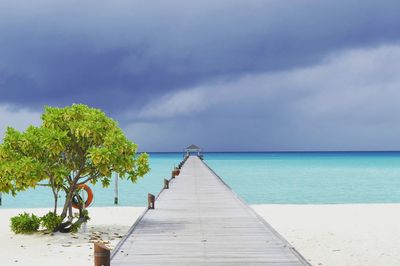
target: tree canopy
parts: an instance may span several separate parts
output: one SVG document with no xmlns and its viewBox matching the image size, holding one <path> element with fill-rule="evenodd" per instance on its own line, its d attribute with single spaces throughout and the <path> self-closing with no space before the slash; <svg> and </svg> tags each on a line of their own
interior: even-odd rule
<svg viewBox="0 0 400 266">
<path fill-rule="evenodd" d="M 149 170 L 148 155 L 144 153 L 136 155 L 137 145 L 126 138 L 116 121 L 108 117 L 101 110 L 92 108 L 82 104 L 75 104 L 62 108 L 46 107 L 42 117 L 43 124 L 39 127 L 31 126 L 22 132 L 10 127 L 6 130 L 3 142 L 0 146 L 0 192 L 10 193 L 14 195 L 20 191 L 40 185 L 48 186 L 52 188 L 55 198 L 56 206 L 58 193 L 62 189 L 66 194 L 66 200 L 61 215 L 64 220 L 71 201 L 79 186 L 88 182 L 92 183 L 101 182 L 104 187 L 109 186 L 112 172 L 118 173 L 121 178 L 128 179 L 134 182 L 140 177 L 144 176 Z"/>
</svg>

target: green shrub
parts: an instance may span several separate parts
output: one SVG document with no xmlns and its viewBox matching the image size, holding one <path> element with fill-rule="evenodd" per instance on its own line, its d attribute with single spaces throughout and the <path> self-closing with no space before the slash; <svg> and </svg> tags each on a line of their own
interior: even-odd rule
<svg viewBox="0 0 400 266">
<path fill-rule="evenodd" d="M 47 231 L 52 232 L 59 226 L 62 221 L 61 216 L 58 215 L 53 212 L 50 212 L 40 218 L 42 226 L 47 230 Z"/>
<path fill-rule="evenodd" d="M 72 233 L 77 233 L 81 227 L 83 223 L 88 221 L 90 220 L 89 213 L 87 209 L 83 210 L 82 211 L 82 216 L 81 218 L 79 217 L 79 213 L 75 213 L 75 218 L 80 219 L 82 219 L 84 221 L 74 223 L 70 228 Z"/>
<path fill-rule="evenodd" d="M 18 234 L 22 234 L 31 233 L 38 231 L 40 224 L 40 218 L 33 214 L 29 214 L 25 212 L 26 213 L 20 214 L 11 218 L 11 229 L 14 233 Z"/>
<path fill-rule="evenodd" d="M 89 213 L 87 209 L 86 209 L 82 211 L 83 216 L 85 221 L 86 222 L 90 220 Z"/>
<path fill-rule="evenodd" d="M 79 230 L 82 224 L 80 223 L 75 223 L 71 225 L 70 230 L 71 233 L 77 233 Z"/>
</svg>

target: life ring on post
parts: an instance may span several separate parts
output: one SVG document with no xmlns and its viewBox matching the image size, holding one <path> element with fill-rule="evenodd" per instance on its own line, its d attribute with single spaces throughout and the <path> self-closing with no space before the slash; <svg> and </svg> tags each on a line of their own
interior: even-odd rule
<svg viewBox="0 0 400 266">
<path fill-rule="evenodd" d="M 90 187 L 85 184 L 82 184 L 78 186 L 78 190 L 83 189 L 84 189 L 87 194 L 87 198 L 85 202 L 85 208 L 89 207 L 93 200 L 93 192 Z M 76 209 L 79 209 L 80 203 L 79 201 L 82 199 L 78 193 L 78 196 L 74 196 L 72 200 L 72 207 Z"/>
</svg>

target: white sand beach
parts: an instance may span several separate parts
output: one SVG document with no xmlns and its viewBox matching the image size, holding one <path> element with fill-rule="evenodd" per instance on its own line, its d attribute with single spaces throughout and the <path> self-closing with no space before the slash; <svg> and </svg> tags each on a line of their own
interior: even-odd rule
<svg viewBox="0 0 400 266">
<path fill-rule="evenodd" d="M 337 205 L 253 205 L 252 207 L 262 216 L 282 235 L 313 265 L 343 266 L 347 265 L 356 266 L 390 266 L 400 265 L 400 204 L 341 204 Z"/>
<path fill-rule="evenodd" d="M 89 208 L 91 220 L 87 224 L 87 233 L 80 232 L 76 234 L 62 233 L 56 233 L 53 235 L 38 234 L 26 235 L 17 235 L 11 232 L 9 228 L 11 217 L 23 212 L 34 213 L 38 215 L 42 215 L 47 213 L 50 209 L 0 209 L 0 236 L 1 248 L 0 255 L 1 259 L 0 266 L 19 265 L 29 266 L 38 265 L 42 266 L 51 265 L 63 266 L 78 265 L 82 266 L 89 265 L 93 265 L 93 241 L 102 240 L 111 248 L 117 244 L 133 223 L 140 215 L 145 208 L 139 207 L 102 207 L 100 208 Z"/>
<path fill-rule="evenodd" d="M 302 254 L 313 265 L 330 265 L 334 266 L 349 265 L 369 265 L 373 266 L 400 265 L 400 204 L 356 204 L 352 205 L 251 205 L 262 216 Z M 30 235 L 15 235 L 9 229 L 9 218 L 24 211 L 31 212 L 41 215 L 46 213 L 49 209 L 0 209 L 0 240 L 2 244 L 1 255 L 1 266 L 16 265 L 55 265 L 59 266 L 74 265 L 93 265 L 93 246 L 91 238 L 100 238 L 104 241 L 109 241 L 109 246 L 114 247 L 144 209 L 139 207 L 103 207 L 101 208 L 89 208 L 92 219 L 88 224 L 88 233 L 68 234 L 57 233 L 53 235 L 34 234 Z"/>
</svg>

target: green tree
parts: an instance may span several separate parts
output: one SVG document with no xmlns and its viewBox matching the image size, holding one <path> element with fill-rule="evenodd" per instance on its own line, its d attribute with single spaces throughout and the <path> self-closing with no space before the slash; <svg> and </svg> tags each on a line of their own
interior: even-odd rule
<svg viewBox="0 0 400 266">
<path fill-rule="evenodd" d="M 52 189 L 54 197 L 54 213 L 57 214 L 57 207 L 60 190 L 65 192 L 65 201 L 60 215 L 63 222 L 67 216 L 69 210 L 71 212 L 72 198 L 77 195 L 80 185 L 89 182 L 93 184 L 101 182 L 104 188 L 109 186 L 112 172 L 118 173 L 121 178 L 136 182 L 137 178 L 144 176 L 149 170 L 148 155 L 144 153 L 136 155 L 137 145 L 128 140 L 116 122 L 107 116 L 101 110 L 92 108 L 81 104 L 75 104 L 64 108 L 46 107 L 42 118 L 43 124 L 38 127 L 31 126 L 24 132 L 20 132 L 10 127 L 6 131 L 3 142 L 0 146 L 0 191 L 14 195 L 21 191 L 38 186 L 47 186 Z M 87 216 L 82 211 L 82 205 L 79 210 L 79 219 L 73 223 L 74 228 L 83 222 Z M 61 231 L 72 224 L 71 216 L 69 223 L 62 223 L 55 229 Z"/>
</svg>

